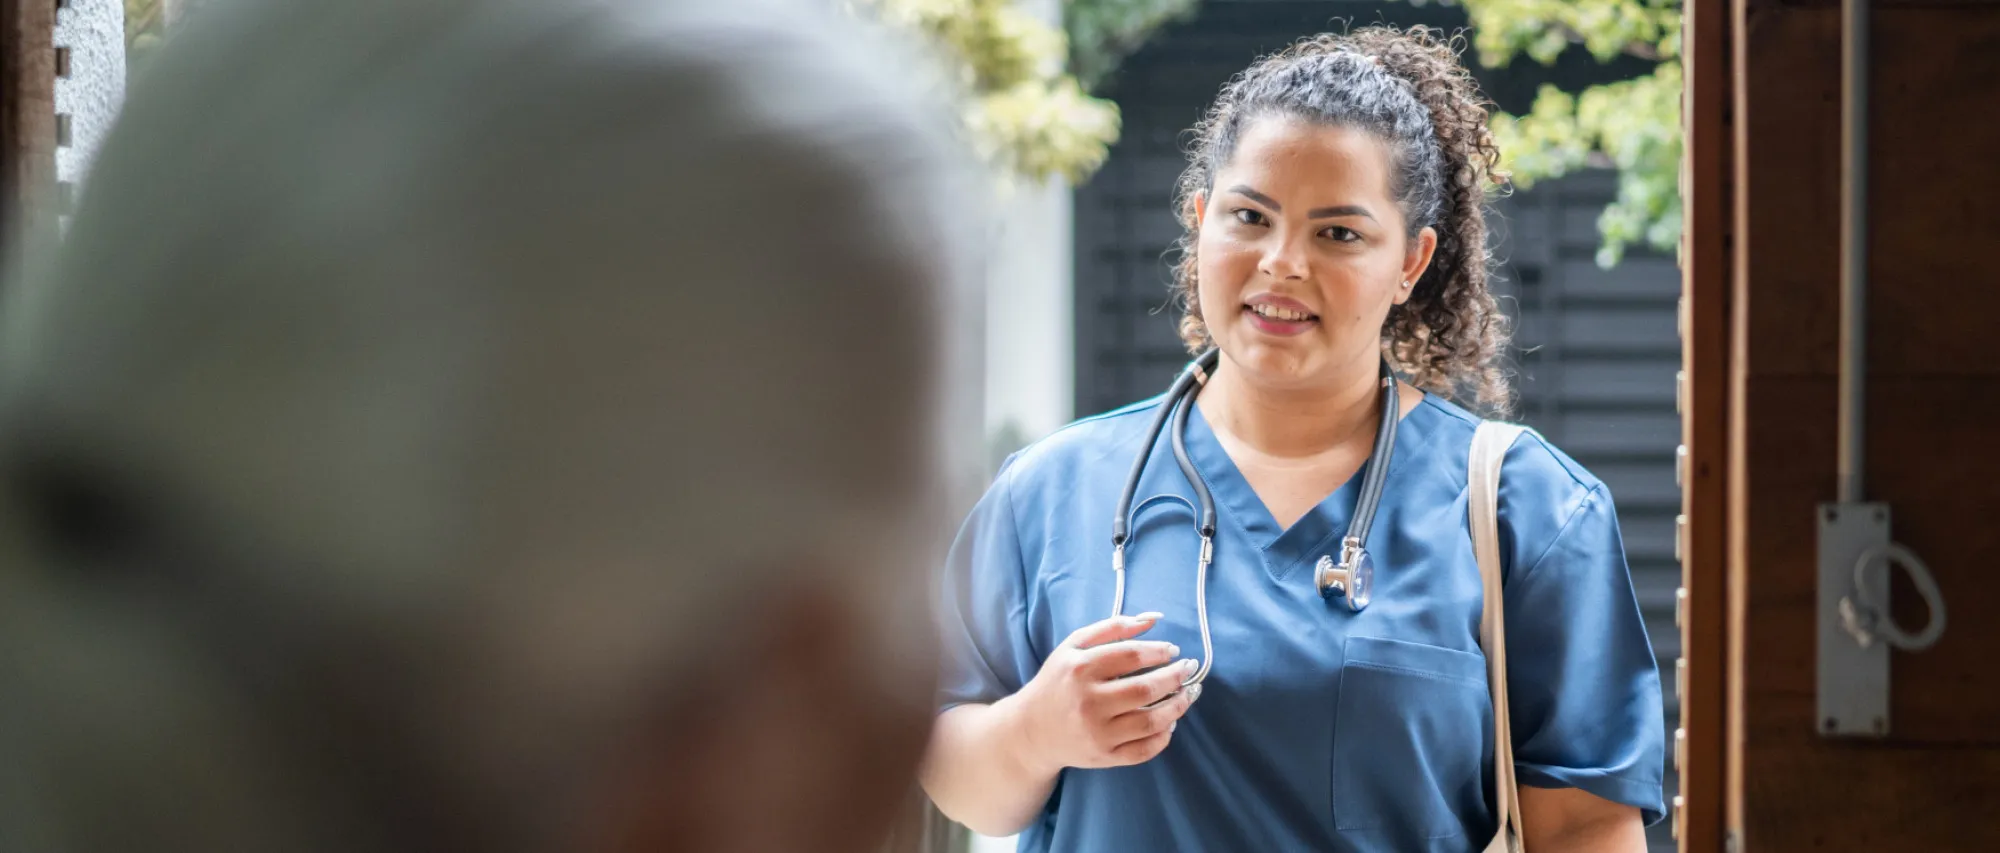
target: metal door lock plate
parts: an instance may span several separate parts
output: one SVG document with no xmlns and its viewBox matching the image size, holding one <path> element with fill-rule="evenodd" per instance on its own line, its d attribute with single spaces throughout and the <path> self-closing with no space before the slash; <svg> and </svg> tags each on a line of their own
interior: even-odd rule
<svg viewBox="0 0 2000 853">
<path fill-rule="evenodd" d="M 1856 565 L 1865 552 L 1891 542 L 1889 506 L 1881 503 L 1820 504 L 1818 517 L 1817 680 L 1817 725 L 1822 736 L 1884 737 L 1889 732 L 1889 645 L 1881 641 L 1865 642 L 1853 632 L 1842 611 L 1852 611 L 1852 605 L 1842 605 L 1855 591 Z M 1870 591 L 1874 601 L 1888 602 L 1887 572 L 1871 572 L 1868 581 L 1878 587 Z"/>
</svg>

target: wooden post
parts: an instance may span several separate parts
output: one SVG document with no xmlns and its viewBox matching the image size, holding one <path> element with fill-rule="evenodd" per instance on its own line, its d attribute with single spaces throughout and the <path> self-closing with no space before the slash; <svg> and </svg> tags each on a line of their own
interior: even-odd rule
<svg viewBox="0 0 2000 853">
<path fill-rule="evenodd" d="M 1676 549 L 1684 575 L 1676 606 L 1683 656 L 1668 688 L 1680 690 L 1681 725 L 1671 744 L 1680 782 L 1672 818 L 1681 849 L 1690 853 L 1724 853 L 1727 644 L 1726 502 L 1730 272 L 1730 78 L 1734 64 L 1728 50 L 1728 0 L 1687 0 L 1684 6 L 1683 193 L 1682 294 L 1680 322 L 1683 368 L 1677 380 L 1677 400 L 1682 421 L 1682 514 L 1676 523 Z"/>
<path fill-rule="evenodd" d="M 54 200 L 56 129 L 54 87 L 57 60 L 52 40 L 56 10 L 61 0 L 0 0 L 0 240 L 35 239 L 53 231 L 55 221 L 51 206 Z"/>
</svg>

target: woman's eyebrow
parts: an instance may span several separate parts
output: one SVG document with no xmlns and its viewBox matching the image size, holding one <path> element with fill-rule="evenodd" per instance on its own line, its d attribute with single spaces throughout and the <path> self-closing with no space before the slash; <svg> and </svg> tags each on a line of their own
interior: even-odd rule
<svg viewBox="0 0 2000 853">
<path fill-rule="evenodd" d="M 1375 218 L 1366 207 L 1358 205 L 1340 205 L 1314 209 L 1308 212 L 1308 219 L 1321 219 L 1359 216 L 1374 220 Z M 1282 205 L 1268 196 L 1246 185 L 1237 185 L 1230 188 L 1230 192 L 1242 195 L 1270 208 L 1274 212 L 1283 213 Z"/>
<path fill-rule="evenodd" d="M 1282 213 L 1282 206 L 1273 199 L 1245 185 L 1238 185 L 1233 187 L 1228 191 L 1242 195 L 1270 208 L 1275 212 Z"/>
<path fill-rule="evenodd" d="M 1376 219 L 1365 207 L 1357 205 L 1342 205 L 1315 209 L 1308 212 L 1308 219 L 1317 219 L 1359 216 L 1371 219 Z"/>
</svg>

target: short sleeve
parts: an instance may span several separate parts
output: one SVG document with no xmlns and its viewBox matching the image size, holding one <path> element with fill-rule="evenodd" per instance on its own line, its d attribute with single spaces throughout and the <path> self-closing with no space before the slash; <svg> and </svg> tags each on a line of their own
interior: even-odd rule
<svg viewBox="0 0 2000 853">
<path fill-rule="evenodd" d="M 1611 801 L 1639 807 L 1648 826 L 1663 818 L 1664 725 L 1658 669 L 1637 600 L 1612 499 L 1600 482 L 1567 480 L 1545 509 L 1515 511 L 1516 570 L 1509 572 L 1504 592 L 1507 635 L 1509 700 L 1518 782 L 1529 787 L 1580 789 Z"/>
<path fill-rule="evenodd" d="M 1016 524 L 1008 466 L 1003 466 L 999 476 L 964 521 L 948 554 L 940 584 L 939 622 L 942 643 L 939 712 L 961 704 L 994 702 L 1019 690 L 1033 676 L 1036 665 L 1028 636 L 1026 567 Z"/>
</svg>

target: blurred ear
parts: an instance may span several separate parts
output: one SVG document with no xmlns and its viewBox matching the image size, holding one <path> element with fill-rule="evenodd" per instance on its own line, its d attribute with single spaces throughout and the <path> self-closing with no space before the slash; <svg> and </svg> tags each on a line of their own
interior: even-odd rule
<svg viewBox="0 0 2000 853">
<path fill-rule="evenodd" d="M 579 848 L 642 851 L 689 849 L 800 850 L 863 853 L 878 852 L 911 789 L 931 723 L 930 691 L 914 688 L 909 696 L 887 695 L 872 671 L 883 666 L 855 600 L 806 581 L 769 591 L 754 622 L 731 634 L 713 638 L 709 659 L 662 700 L 632 748 L 621 754 L 595 831 L 609 834 L 608 842 Z M 840 577 L 841 572 L 801 570 L 793 577 Z"/>
<path fill-rule="evenodd" d="M 1205 221 L 1206 201 L 1206 196 L 1205 192 L 1197 191 L 1191 199 L 1195 214 L 1195 226 L 1198 228 L 1201 223 Z"/>
<path fill-rule="evenodd" d="M 1394 302 L 1399 305 L 1403 304 L 1412 296 L 1416 284 L 1427 269 L 1433 259 L 1438 240 L 1436 228 L 1426 227 L 1412 240 L 1402 270 L 1402 276 L 1397 288 Z M 1409 287 L 1402 287 L 1400 283 L 1408 283 Z"/>
</svg>

